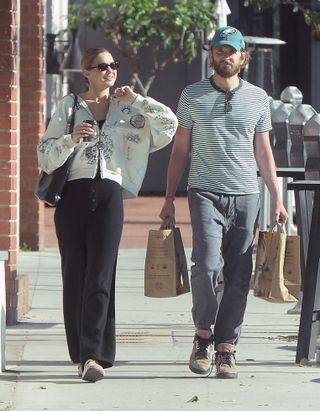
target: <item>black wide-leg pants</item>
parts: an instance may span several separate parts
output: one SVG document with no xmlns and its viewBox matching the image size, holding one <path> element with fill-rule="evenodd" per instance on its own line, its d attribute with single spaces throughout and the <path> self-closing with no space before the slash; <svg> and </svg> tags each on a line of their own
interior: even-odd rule
<svg viewBox="0 0 320 411">
<path fill-rule="evenodd" d="M 84 364 L 88 358 L 96 359 L 104 368 L 112 367 L 114 361 L 116 344 L 115 339 L 115 281 L 117 257 L 123 224 L 123 211 L 122 188 L 118 183 L 107 179 L 81 179 L 67 182 L 62 198 L 56 207 L 55 216 L 55 225 L 61 257 L 61 263 L 63 283 L 63 308 L 67 343 L 71 361 Z"/>
</svg>

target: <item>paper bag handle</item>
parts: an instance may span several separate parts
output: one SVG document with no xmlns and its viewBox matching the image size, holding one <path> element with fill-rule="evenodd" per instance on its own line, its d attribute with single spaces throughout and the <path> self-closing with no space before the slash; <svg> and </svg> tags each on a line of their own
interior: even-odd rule
<svg viewBox="0 0 320 411">
<path fill-rule="evenodd" d="M 275 232 L 286 233 L 286 230 L 285 225 L 283 221 L 279 220 L 274 226 L 272 230 L 272 232 Z"/>
<path fill-rule="evenodd" d="M 173 229 L 174 227 L 174 223 L 173 219 L 169 216 L 167 216 L 162 222 L 161 226 L 160 227 L 161 230 L 168 229 Z"/>
</svg>

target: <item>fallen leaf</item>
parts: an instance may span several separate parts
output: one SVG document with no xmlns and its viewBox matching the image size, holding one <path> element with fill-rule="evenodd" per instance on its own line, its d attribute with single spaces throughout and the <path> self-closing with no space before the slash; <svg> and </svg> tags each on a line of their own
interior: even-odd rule
<svg viewBox="0 0 320 411">
<path fill-rule="evenodd" d="M 186 402 L 190 403 L 193 402 L 197 402 L 199 399 L 197 395 L 194 395 L 194 396 Z"/>
</svg>

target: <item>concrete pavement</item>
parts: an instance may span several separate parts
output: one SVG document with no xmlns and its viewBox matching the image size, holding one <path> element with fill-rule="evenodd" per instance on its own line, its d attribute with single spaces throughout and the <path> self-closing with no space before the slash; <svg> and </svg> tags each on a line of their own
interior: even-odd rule
<svg viewBox="0 0 320 411">
<path fill-rule="evenodd" d="M 144 249 L 120 249 L 117 283 L 117 356 L 115 366 L 107 372 L 105 379 L 94 384 L 82 382 L 76 373 L 76 367 L 70 363 L 66 347 L 61 306 L 62 289 L 58 254 L 54 252 L 21 252 L 18 261 L 19 271 L 29 275 L 31 311 L 19 324 L 7 327 L 7 371 L 0 375 L 0 411 L 45 410 L 55 411 L 70 410 L 102 411 L 117 410 L 123 411 L 164 410 L 213 410 L 226 411 L 239 410 L 254 411 L 262 409 L 277 410 L 320 410 L 320 370 L 317 366 L 301 367 L 295 364 L 295 351 L 299 317 L 286 315 L 287 305 L 267 303 L 250 295 L 243 331 L 237 354 L 240 377 L 236 380 L 216 380 L 213 375 L 208 378 L 199 377 L 188 370 L 188 359 L 192 344 L 193 328 L 190 311 L 191 294 L 166 299 L 152 299 L 143 296 L 143 281 Z M 191 252 L 187 249 L 188 259 Z"/>
<path fill-rule="evenodd" d="M 257 299 L 250 293 L 242 336 L 237 351 L 239 378 L 235 380 L 216 380 L 213 374 L 206 379 L 189 372 L 188 363 L 194 331 L 190 312 L 191 294 L 165 299 L 155 299 L 144 297 L 143 286 L 143 271 L 147 230 L 159 226 L 158 213 L 163 199 L 140 198 L 125 203 L 126 218 L 118 265 L 116 296 L 117 316 L 117 353 L 115 366 L 108 371 L 105 379 L 94 384 L 83 382 L 77 375 L 76 368 L 69 360 L 65 340 L 62 310 L 62 291 L 59 256 L 57 252 L 52 227 L 52 210 L 47 211 L 47 252 L 21 252 L 18 257 L 18 273 L 29 275 L 31 311 L 17 325 L 7 327 L 6 358 L 6 372 L 0 374 L 0 411 L 35 411 L 44 410 L 55 411 L 74 410 L 97 411 L 194 410 L 198 411 L 215 410 L 219 411 L 296 410 L 320 410 L 320 365 L 301 367 L 295 364 L 295 353 L 300 316 L 285 314 L 292 304 L 273 304 Z M 177 201 L 178 222 L 183 235 L 190 267 L 190 231 L 185 198 Z"/>
</svg>

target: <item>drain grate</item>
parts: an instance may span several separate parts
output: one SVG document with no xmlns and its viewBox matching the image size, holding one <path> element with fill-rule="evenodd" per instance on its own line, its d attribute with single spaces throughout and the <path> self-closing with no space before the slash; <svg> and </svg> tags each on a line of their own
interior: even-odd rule
<svg viewBox="0 0 320 411">
<path fill-rule="evenodd" d="M 171 344 L 173 341 L 172 335 L 167 333 L 169 331 L 161 331 L 157 330 L 153 332 L 143 331 L 139 331 L 119 332 L 116 337 L 117 343 L 130 344 L 156 343 L 164 343 Z"/>
</svg>

